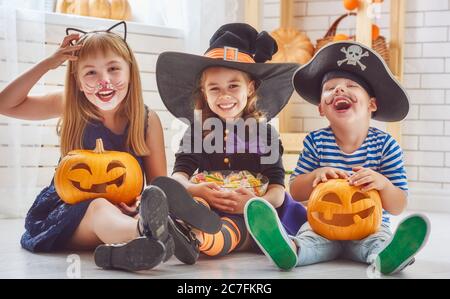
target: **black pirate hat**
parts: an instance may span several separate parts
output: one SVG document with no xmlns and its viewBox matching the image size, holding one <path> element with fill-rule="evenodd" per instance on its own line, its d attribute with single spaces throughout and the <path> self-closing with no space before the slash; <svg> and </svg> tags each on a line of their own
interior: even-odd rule
<svg viewBox="0 0 450 299">
<path fill-rule="evenodd" d="M 199 77 L 206 68 L 213 67 L 225 67 L 239 70 L 248 73 L 256 82 L 258 99 L 257 108 L 266 114 L 268 120 L 277 115 L 288 102 L 293 92 L 291 81 L 292 76 L 299 65 L 292 63 L 266 63 L 278 49 L 276 42 L 266 31 L 259 33 L 250 25 L 242 23 L 232 23 L 224 25 L 217 30 L 210 40 L 210 46 L 203 56 L 176 52 L 165 52 L 159 55 L 156 67 L 156 76 L 159 93 L 166 107 L 175 117 L 188 119 L 192 124 L 194 117 L 194 110 L 193 93 L 197 86 Z"/>
<path fill-rule="evenodd" d="M 354 78 L 362 83 L 363 87 L 377 100 L 377 111 L 373 113 L 373 118 L 380 121 L 392 122 L 401 120 L 405 118 L 409 110 L 409 103 L 407 94 L 378 53 L 360 43 L 347 41 L 332 43 L 320 49 L 309 63 L 299 68 L 295 73 L 293 77 L 293 84 L 299 95 L 307 101 L 318 106 L 321 98 L 322 84 L 324 77 L 334 72 L 338 72 L 351 79 Z"/>
</svg>

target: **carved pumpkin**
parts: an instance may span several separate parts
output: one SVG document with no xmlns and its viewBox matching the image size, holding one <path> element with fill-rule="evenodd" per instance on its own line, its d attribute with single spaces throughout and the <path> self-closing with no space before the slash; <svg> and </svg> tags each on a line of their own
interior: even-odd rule
<svg viewBox="0 0 450 299">
<path fill-rule="evenodd" d="M 104 151 L 102 140 L 98 138 L 95 150 L 75 150 L 68 153 L 61 161 L 56 169 L 55 178 L 55 185 L 57 193 L 63 201 L 69 204 L 74 204 L 88 199 L 103 198 L 107 199 L 116 204 L 122 202 L 128 204 L 132 203 L 141 192 L 143 185 L 143 175 L 139 164 L 133 156 L 125 152 L 109 151 Z"/>
<path fill-rule="evenodd" d="M 56 12 L 79 15 L 96 17 L 103 18 L 108 18 L 120 20 L 131 20 L 131 8 L 129 4 L 128 0 L 58 0 L 56 8 Z"/>
<path fill-rule="evenodd" d="M 382 213 L 381 199 L 377 191 L 361 192 L 360 187 L 350 186 L 347 180 L 341 179 L 334 179 L 327 182 L 319 184 L 312 192 L 309 199 L 307 212 L 308 216 L 308 221 L 315 232 L 330 240 L 360 240 L 377 231 L 381 225 Z"/>
<path fill-rule="evenodd" d="M 314 53 L 314 47 L 306 34 L 295 29 L 290 29 L 280 28 L 270 34 L 276 40 L 278 47 L 278 51 L 272 58 L 271 62 L 293 62 L 302 64 L 306 64 L 312 57 Z"/>
</svg>

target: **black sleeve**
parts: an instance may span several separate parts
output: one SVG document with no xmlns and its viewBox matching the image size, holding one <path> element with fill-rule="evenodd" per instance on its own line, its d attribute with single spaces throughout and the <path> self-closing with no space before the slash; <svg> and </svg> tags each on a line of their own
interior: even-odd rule
<svg viewBox="0 0 450 299">
<path fill-rule="evenodd" d="M 264 159 L 261 159 L 261 173 L 269 179 L 269 184 L 277 184 L 285 187 L 285 171 L 283 166 L 282 157 L 284 150 L 280 137 L 277 131 L 272 127 L 268 123 L 267 128 L 268 128 L 267 137 L 267 145 L 271 150 L 267 153 L 262 156 L 268 159 L 270 156 L 271 163 L 264 163 Z"/>
<path fill-rule="evenodd" d="M 181 172 L 186 173 L 190 177 L 196 172 L 200 165 L 201 157 L 201 153 L 196 153 L 193 151 L 194 147 L 194 139 L 191 128 L 188 128 L 185 132 L 184 136 L 180 142 L 180 146 L 175 156 L 175 161 L 174 168 L 172 174 L 177 172 Z"/>
</svg>

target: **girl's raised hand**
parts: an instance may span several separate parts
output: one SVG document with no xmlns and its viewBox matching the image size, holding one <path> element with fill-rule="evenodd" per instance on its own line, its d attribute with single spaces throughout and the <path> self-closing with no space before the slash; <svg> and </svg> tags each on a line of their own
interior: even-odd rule
<svg viewBox="0 0 450 299">
<path fill-rule="evenodd" d="M 81 49 L 82 45 L 78 45 L 72 46 L 72 41 L 77 41 L 81 38 L 79 34 L 71 34 L 66 36 L 60 46 L 56 52 L 46 59 L 47 64 L 49 69 L 55 69 L 65 62 L 67 60 L 71 61 L 75 61 L 79 58 L 73 54 L 77 51 Z"/>
</svg>

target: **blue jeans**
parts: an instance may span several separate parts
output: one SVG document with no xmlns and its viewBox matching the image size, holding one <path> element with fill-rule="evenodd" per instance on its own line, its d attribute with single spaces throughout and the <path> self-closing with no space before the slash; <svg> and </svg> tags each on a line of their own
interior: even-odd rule
<svg viewBox="0 0 450 299">
<path fill-rule="evenodd" d="M 315 233 L 307 222 L 301 227 L 296 236 L 291 236 L 291 238 L 296 244 L 298 248 L 298 262 L 297 266 L 302 266 L 333 260 L 339 258 L 343 258 L 359 262 L 370 264 L 374 262 L 377 255 L 383 247 L 385 241 L 389 240 L 391 238 L 392 234 L 388 226 L 382 224 L 379 231 L 361 240 L 351 241 L 335 241 L 329 240 Z"/>
</svg>

